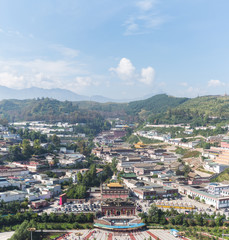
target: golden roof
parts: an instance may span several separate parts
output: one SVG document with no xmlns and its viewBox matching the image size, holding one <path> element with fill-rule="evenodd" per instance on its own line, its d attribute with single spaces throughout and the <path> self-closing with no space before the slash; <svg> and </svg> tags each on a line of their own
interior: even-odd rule
<svg viewBox="0 0 229 240">
<path fill-rule="evenodd" d="M 122 185 L 117 182 L 112 182 L 106 185 L 109 187 L 112 187 L 121 188 L 124 186 Z"/>
</svg>

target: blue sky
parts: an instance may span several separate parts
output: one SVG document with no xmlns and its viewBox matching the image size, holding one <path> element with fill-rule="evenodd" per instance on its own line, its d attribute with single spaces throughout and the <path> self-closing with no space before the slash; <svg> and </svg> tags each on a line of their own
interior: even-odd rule
<svg viewBox="0 0 229 240">
<path fill-rule="evenodd" d="M 164 92 L 176 96 L 195 97 L 199 95 L 216 94 L 223 94 L 229 91 L 229 12 L 229 0 L 87 0 L 41 0 L 37 1 L 27 0 L 0 0 L 0 85 L 18 89 L 31 87 L 54 88 L 62 88 L 71 90 L 77 93 L 90 96 L 95 95 L 101 95 L 115 99 L 130 99 Z"/>
</svg>

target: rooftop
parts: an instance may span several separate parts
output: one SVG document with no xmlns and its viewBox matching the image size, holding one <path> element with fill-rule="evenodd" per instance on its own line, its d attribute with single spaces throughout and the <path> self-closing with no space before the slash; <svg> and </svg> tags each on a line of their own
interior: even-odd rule
<svg viewBox="0 0 229 240">
<path fill-rule="evenodd" d="M 113 188 L 123 188 L 123 185 L 119 183 L 115 182 L 114 182 L 107 184 L 108 187 Z"/>
</svg>

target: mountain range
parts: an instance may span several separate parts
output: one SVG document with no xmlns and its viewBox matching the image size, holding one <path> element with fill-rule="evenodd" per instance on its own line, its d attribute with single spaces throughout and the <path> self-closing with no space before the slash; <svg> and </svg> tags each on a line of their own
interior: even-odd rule
<svg viewBox="0 0 229 240">
<path fill-rule="evenodd" d="M 110 99 L 104 98 L 101 96 L 89 97 L 78 95 L 68 90 L 56 89 L 46 89 L 34 88 L 19 90 L 14 90 L 0 86 L 0 98 L 5 99 L 0 101 L 0 119 L 6 119 L 10 121 L 38 120 L 43 121 L 56 121 L 79 122 L 86 122 L 90 119 L 95 118 L 120 118 L 132 122 L 138 122 L 147 121 L 148 123 L 159 124 L 165 123 L 168 124 L 175 124 L 179 123 L 190 124 L 194 126 L 202 126 L 207 124 L 228 123 L 229 117 L 229 96 L 205 96 L 194 98 L 185 98 L 170 96 L 166 94 L 159 94 L 143 100 L 124 102 L 119 103 Z M 65 101 L 67 97 L 74 100 Z"/>
<path fill-rule="evenodd" d="M 9 99 L 16 99 L 21 100 L 39 98 L 46 98 L 46 97 L 54 99 L 61 101 L 91 101 L 103 103 L 110 102 L 129 102 L 135 100 L 139 100 L 137 99 L 113 99 L 102 96 L 97 95 L 89 97 L 90 96 L 81 95 L 69 90 L 57 88 L 49 89 L 40 88 L 34 87 L 22 89 L 14 89 L 3 86 L 0 86 L 0 100 Z M 148 95 L 142 98 L 144 98 L 144 99 L 150 96 Z"/>
</svg>

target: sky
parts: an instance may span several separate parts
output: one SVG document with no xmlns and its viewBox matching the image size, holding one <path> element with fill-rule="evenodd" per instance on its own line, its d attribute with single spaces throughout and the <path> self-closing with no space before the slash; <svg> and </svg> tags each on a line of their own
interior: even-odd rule
<svg viewBox="0 0 229 240">
<path fill-rule="evenodd" d="M 78 94 L 90 96 L 99 95 L 115 99 L 133 99 L 164 93 L 175 96 L 195 97 L 205 95 L 212 95 L 229 93 L 229 0 L 223 0 L 84 0 L 0 0 L 0 85 L 11 88 L 20 89 L 33 87 L 48 88 L 61 88 L 70 90 Z"/>
</svg>

